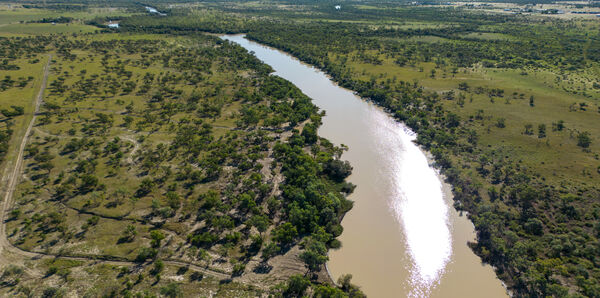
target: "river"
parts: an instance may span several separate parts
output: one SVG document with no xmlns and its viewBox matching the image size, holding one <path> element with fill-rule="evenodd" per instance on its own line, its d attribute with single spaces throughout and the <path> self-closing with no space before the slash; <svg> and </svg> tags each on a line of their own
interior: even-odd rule
<svg viewBox="0 0 600 298">
<path fill-rule="evenodd" d="M 490 265 L 481 265 L 480 259 L 467 247 L 467 242 L 475 239 L 473 224 L 464 216 L 460 216 L 452 206 L 451 189 L 430 166 L 426 154 L 412 142 L 416 137 L 412 131 L 386 114 L 382 109 L 360 98 L 348 90 L 338 86 L 321 71 L 302 63 L 290 55 L 245 39 L 242 35 L 227 35 L 222 38 L 238 43 L 274 69 L 275 74 L 292 82 L 313 99 L 313 103 L 326 112 L 319 134 L 336 144 L 346 144 L 350 149 L 342 156 L 355 167 L 349 181 L 357 185 L 356 190 L 349 198 L 355 202 L 354 207 L 341 222 L 345 230 L 339 238 L 342 243 L 342 249 L 330 251 L 328 267 L 334 280 L 344 273 L 353 274 L 353 281 L 370 297 L 507 297 L 506 292 Z"/>
<path fill-rule="evenodd" d="M 166 16 L 166 14 L 159 11 L 155 8 L 154 7 L 146 6 L 145 7 L 145 8 L 147 12 L 152 14 L 156 14 L 160 16 Z"/>
</svg>

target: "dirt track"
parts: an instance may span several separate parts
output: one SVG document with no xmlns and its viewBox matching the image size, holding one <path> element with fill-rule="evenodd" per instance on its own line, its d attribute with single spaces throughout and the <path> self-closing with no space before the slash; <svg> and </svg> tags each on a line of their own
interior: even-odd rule
<svg viewBox="0 0 600 298">
<path fill-rule="evenodd" d="M 43 97 L 47 83 L 52 56 L 49 56 L 46 66 L 44 68 L 44 73 L 39 92 L 36 97 L 33 115 L 19 146 L 17 156 L 13 163 L 7 162 L 4 173 L 10 172 L 8 179 L 3 179 L 6 183 L 4 198 L 0 211 L 0 255 L 5 255 L 9 253 L 28 259 L 38 259 L 57 258 L 71 260 L 86 261 L 121 266 L 130 266 L 141 265 L 138 263 L 127 261 L 122 261 L 117 258 L 112 259 L 106 256 L 65 256 L 36 252 L 26 251 L 12 245 L 7 238 L 5 221 L 7 212 L 11 209 L 13 198 L 13 194 L 18 182 L 23 161 L 24 150 L 43 101 Z M 193 270 L 221 279 L 225 279 L 230 278 L 230 275 L 192 264 L 183 261 L 171 260 L 165 260 L 164 263 L 179 266 L 186 266 Z M 133 141 L 135 146 L 133 154 L 137 148 L 137 142 L 132 139 L 127 141 Z M 5 266 L 1 261 L 0 268 Z"/>
<path fill-rule="evenodd" d="M 12 204 L 12 196 L 18 181 L 19 174 L 23 161 L 24 150 L 28 139 L 40 109 L 40 107 L 43 101 L 43 95 L 46 87 L 50 64 L 52 57 L 50 54 L 46 65 L 44 68 L 44 73 L 39 92 L 35 100 L 35 106 L 32 117 L 21 142 L 19 147 L 17 156 L 14 162 L 14 166 L 8 180 L 3 203 L 0 212 L 0 254 L 6 249 L 10 250 L 17 249 L 13 247 L 7 239 L 6 235 L 5 220 L 7 211 L 9 210 Z M 22 252 L 26 256 L 31 257 L 35 256 L 35 254 Z M 7 162 L 5 167 L 9 168 L 11 164 Z"/>
</svg>

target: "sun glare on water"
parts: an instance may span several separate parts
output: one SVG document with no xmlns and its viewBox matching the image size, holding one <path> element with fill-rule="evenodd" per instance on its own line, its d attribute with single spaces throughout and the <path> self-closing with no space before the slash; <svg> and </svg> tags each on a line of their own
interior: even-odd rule
<svg viewBox="0 0 600 298">
<path fill-rule="evenodd" d="M 442 185 L 435 171 L 429 167 L 427 159 L 423 152 L 412 142 L 416 137 L 414 133 L 382 114 L 371 122 L 376 123 L 373 127 L 383 138 L 393 138 L 393 141 L 379 143 L 379 149 L 384 158 L 388 159 L 387 169 L 383 169 L 392 181 L 394 190 L 389 201 L 390 207 L 403 231 L 406 240 L 407 250 L 412 262 L 409 269 L 411 276 L 409 293 L 411 297 L 426 297 L 438 283 L 452 254 L 452 242 L 448 219 L 448 207 L 443 198 Z"/>
</svg>

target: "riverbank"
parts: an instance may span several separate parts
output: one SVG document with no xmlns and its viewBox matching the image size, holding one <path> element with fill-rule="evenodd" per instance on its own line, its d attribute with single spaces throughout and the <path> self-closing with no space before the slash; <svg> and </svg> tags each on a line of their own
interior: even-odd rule
<svg viewBox="0 0 600 298">
<path fill-rule="evenodd" d="M 331 251 L 328 267 L 333 280 L 346 272 L 353 275 L 353 281 L 363 288 L 366 294 L 373 297 L 406 296 L 446 296 L 450 295 L 466 297 L 506 297 L 505 291 L 490 266 L 481 266 L 481 260 L 467 247 L 466 242 L 474 239 L 473 225 L 464 217 L 459 217 L 451 206 L 451 197 L 442 193 L 442 185 L 421 149 L 413 142 L 416 136 L 377 106 L 358 97 L 352 91 L 339 87 L 321 71 L 303 63 L 285 53 L 257 44 L 238 35 L 226 37 L 231 41 L 237 42 L 275 70 L 275 74 L 292 82 L 311 98 L 316 105 L 327 113 L 318 134 L 338 144 L 346 144 L 349 148 L 342 158 L 350 161 L 354 169 L 348 180 L 358 186 L 349 198 L 355 201 L 354 207 L 342 220 L 344 231 L 339 238 L 343 245 L 341 249 Z"/>
<path fill-rule="evenodd" d="M 475 229 L 473 222 L 469 219 L 469 215 L 467 211 L 459 211 L 453 207 L 454 200 L 453 187 L 447 180 L 446 176 L 438 170 L 436 170 L 436 174 L 438 178 L 442 183 L 442 188 L 444 196 L 446 201 L 453 211 L 458 217 L 463 218 L 470 224 L 470 227 L 473 231 L 471 238 L 468 242 L 477 242 L 477 237 Z M 435 168 L 435 160 L 431 153 L 427 151 L 423 147 L 419 146 L 424 152 L 429 163 L 430 167 Z M 507 286 L 503 281 L 498 279 L 504 289 L 506 294 L 510 297 L 513 297 L 513 293 L 509 290 Z M 494 273 L 498 269 L 490 264 L 485 263 L 481 261 L 481 266 L 486 267 L 490 267 Z M 474 254 L 474 252 L 469 248 L 470 252 Z M 475 255 L 480 261 L 481 259 Z"/>
</svg>

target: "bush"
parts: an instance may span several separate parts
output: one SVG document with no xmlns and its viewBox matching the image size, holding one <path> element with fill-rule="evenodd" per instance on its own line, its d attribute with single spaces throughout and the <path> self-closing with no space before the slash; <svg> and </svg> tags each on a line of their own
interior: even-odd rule
<svg viewBox="0 0 600 298">
<path fill-rule="evenodd" d="M 317 129 L 314 124 L 306 124 L 302 131 L 301 135 L 304 137 L 304 140 L 306 144 L 314 144 L 317 140 L 318 139 L 317 134 Z"/>
<path fill-rule="evenodd" d="M 233 267 L 232 276 L 238 276 L 242 275 L 245 270 L 246 266 L 244 263 L 235 263 Z"/>
<path fill-rule="evenodd" d="M 164 234 L 159 230 L 153 230 L 150 232 L 151 240 L 151 246 L 155 248 L 161 247 L 160 246 L 161 241 L 165 238 Z"/>
<path fill-rule="evenodd" d="M 160 291 L 161 295 L 172 298 L 179 297 L 183 297 L 183 293 L 182 291 L 176 283 L 169 283 L 168 285 L 161 288 Z"/>
<path fill-rule="evenodd" d="M 319 241 L 313 240 L 307 246 L 304 252 L 300 254 L 300 258 L 305 262 L 310 271 L 315 272 L 319 270 L 324 263 L 328 261 L 327 252 L 327 247 L 323 243 Z"/>
<path fill-rule="evenodd" d="M 43 298 L 49 298 L 60 297 L 62 296 L 62 292 L 61 289 L 53 287 L 49 287 L 45 289 L 44 289 L 41 296 Z"/>
<path fill-rule="evenodd" d="M 273 239 L 281 245 L 284 246 L 290 245 L 298 235 L 297 228 L 290 223 L 288 222 L 285 223 L 275 228 L 272 233 L 273 235 Z"/>
<path fill-rule="evenodd" d="M 497 126 L 499 128 L 504 128 L 506 127 L 505 122 L 505 118 L 501 118 L 497 119 L 496 127 Z"/>
<path fill-rule="evenodd" d="M 147 247 L 145 247 L 141 249 L 136 258 L 136 262 L 144 262 L 145 260 L 154 258 L 157 254 L 157 250 L 153 248 Z"/>
<path fill-rule="evenodd" d="M 47 277 L 50 276 L 51 276 L 57 273 L 58 272 L 58 268 L 55 266 L 50 266 L 47 270 L 45 274 Z"/>
<path fill-rule="evenodd" d="M 219 236 L 214 235 L 209 232 L 204 232 L 204 233 L 193 236 L 190 237 L 190 241 L 192 245 L 199 247 L 209 247 L 215 244 L 219 238 L 217 237 Z"/>
<path fill-rule="evenodd" d="M 280 247 L 275 244 L 276 243 L 270 242 L 264 248 L 261 255 L 262 259 L 266 261 L 267 260 L 274 256 L 281 251 Z"/>
<path fill-rule="evenodd" d="M 302 297 L 307 289 L 310 285 L 310 281 L 306 278 L 301 275 L 294 275 L 289 278 L 286 287 L 284 291 L 284 296 L 289 297 Z"/>
<path fill-rule="evenodd" d="M 591 138 L 590 133 L 586 131 L 587 132 L 582 132 L 577 135 L 577 139 L 578 141 L 577 145 L 583 148 L 588 148 L 591 144 Z"/>
<path fill-rule="evenodd" d="M 348 161 L 343 161 L 335 159 L 332 159 L 324 165 L 324 172 L 328 175 L 334 180 L 339 181 L 343 180 L 350 175 L 352 171 L 352 167 Z"/>
<path fill-rule="evenodd" d="M 528 221 L 524 224 L 524 228 L 526 232 L 531 234 L 538 235 L 542 235 L 543 231 L 543 226 L 542 222 L 538 219 L 535 218 L 531 218 L 527 220 Z"/>
<path fill-rule="evenodd" d="M 154 266 L 151 270 L 150 273 L 153 275 L 157 275 L 161 272 L 163 271 L 164 267 L 164 263 L 159 259 L 154 262 Z"/>
<path fill-rule="evenodd" d="M 0 111 L 4 116 L 9 118 L 22 115 L 24 114 L 24 108 L 19 106 L 14 106 L 14 105 L 10 107 L 14 110 L 11 111 L 11 110 L 4 109 L 0 110 Z"/>
</svg>

